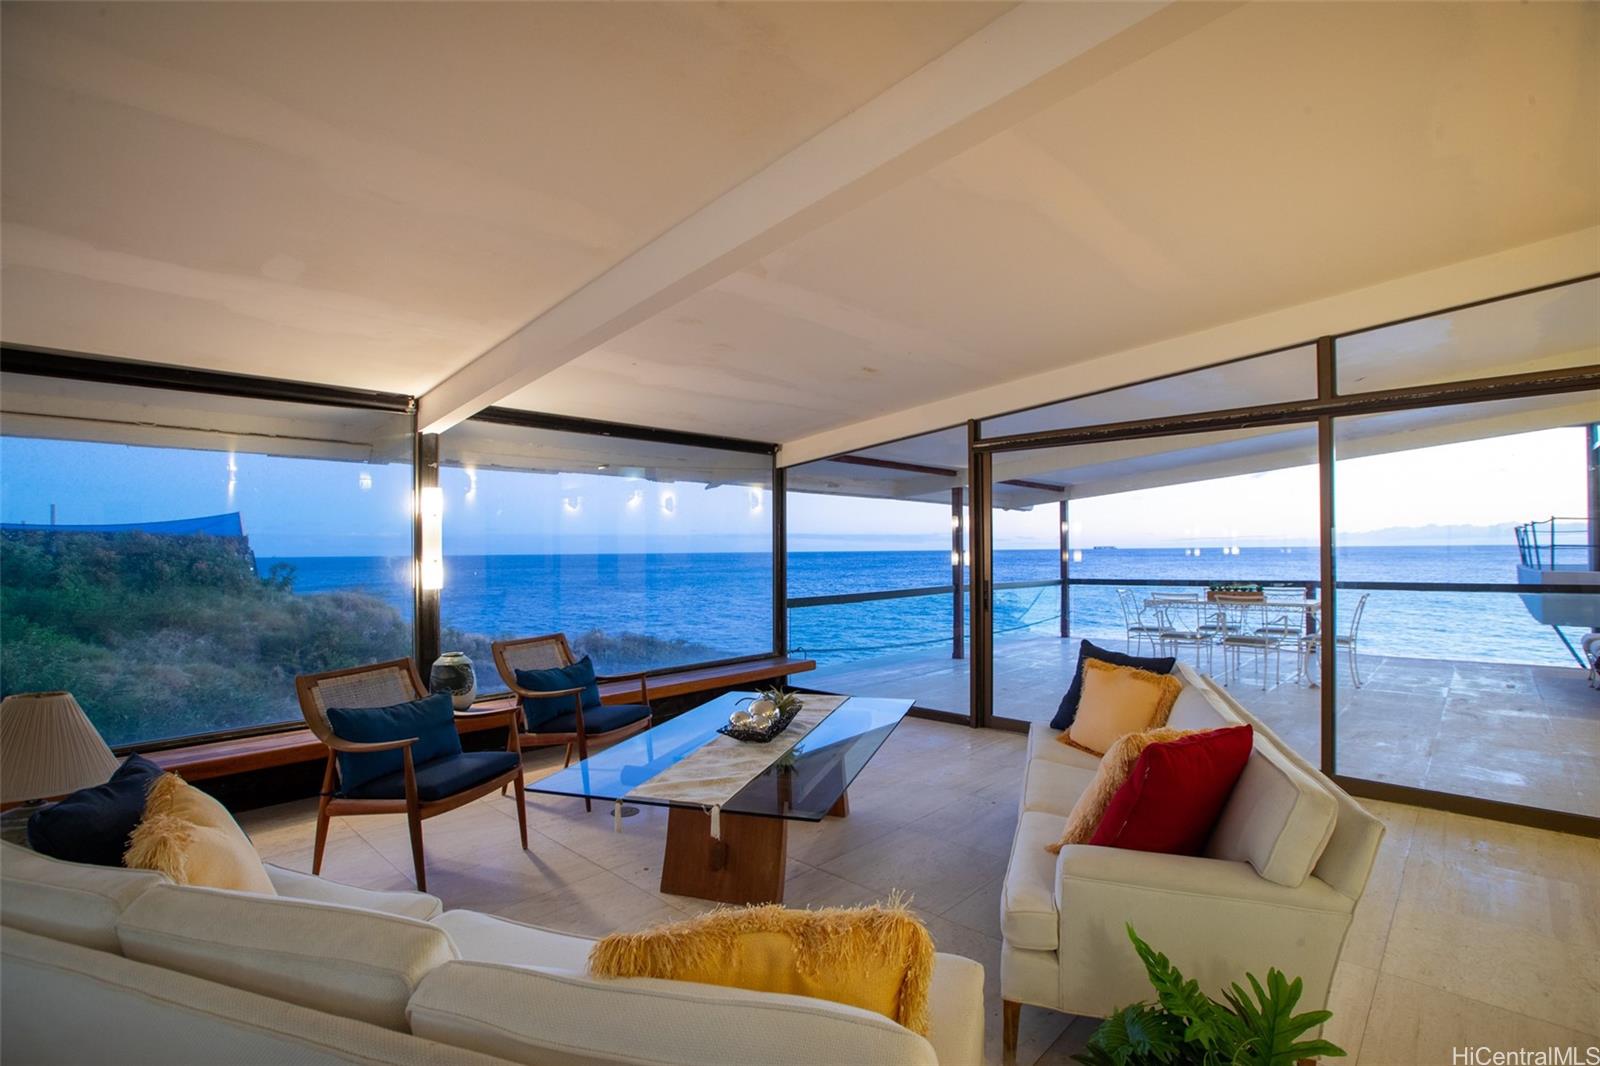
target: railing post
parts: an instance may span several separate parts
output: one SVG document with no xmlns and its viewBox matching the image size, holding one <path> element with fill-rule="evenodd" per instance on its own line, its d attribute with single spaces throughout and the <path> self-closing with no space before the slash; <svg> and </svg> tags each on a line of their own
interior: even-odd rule
<svg viewBox="0 0 1600 1066">
<path fill-rule="evenodd" d="M 952 607 L 953 619 L 952 642 L 952 659 L 962 659 L 965 653 L 964 592 L 964 574 L 963 553 L 964 549 L 963 508 L 964 489 L 958 486 L 951 489 L 952 567 Z"/>
<path fill-rule="evenodd" d="M 1060 636 L 1064 639 L 1070 637 L 1070 552 L 1069 503 L 1065 498 L 1059 502 L 1059 555 L 1060 598 L 1059 621 Z"/>
<path fill-rule="evenodd" d="M 1587 449 L 1587 518 L 1588 570 L 1600 570 L 1600 423 L 1593 423 L 1587 427 L 1586 441 Z"/>
</svg>

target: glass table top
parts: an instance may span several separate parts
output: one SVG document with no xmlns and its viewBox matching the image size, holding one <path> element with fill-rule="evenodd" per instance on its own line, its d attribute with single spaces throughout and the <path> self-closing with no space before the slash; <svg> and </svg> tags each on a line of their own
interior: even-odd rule
<svg viewBox="0 0 1600 1066">
<path fill-rule="evenodd" d="M 820 821 L 909 711 L 912 700 L 849 697 L 784 753 L 778 739 L 773 742 L 773 759 L 720 808 L 725 812 Z M 753 693 L 727 693 L 703 705 L 592 754 L 588 758 L 525 787 L 530 792 L 665 806 L 698 806 L 635 796 L 630 793 L 715 739 L 731 713 Z M 746 742 L 745 747 L 760 748 L 764 745 Z"/>
</svg>

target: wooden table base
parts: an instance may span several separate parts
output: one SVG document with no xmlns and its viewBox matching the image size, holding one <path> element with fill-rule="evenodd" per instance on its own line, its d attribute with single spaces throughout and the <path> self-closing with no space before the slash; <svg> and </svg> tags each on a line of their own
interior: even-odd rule
<svg viewBox="0 0 1600 1066">
<path fill-rule="evenodd" d="M 696 809 L 673 807 L 669 813 L 661 882 L 661 892 L 737 904 L 783 902 L 786 866 L 787 820 L 782 818 L 720 813 L 721 840 L 711 840 L 709 814 Z"/>
</svg>

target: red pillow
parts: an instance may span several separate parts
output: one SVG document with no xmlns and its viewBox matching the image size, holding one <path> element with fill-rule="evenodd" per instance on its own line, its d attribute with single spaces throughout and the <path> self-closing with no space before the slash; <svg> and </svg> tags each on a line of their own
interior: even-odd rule
<svg viewBox="0 0 1600 1066">
<path fill-rule="evenodd" d="M 1191 855 L 1200 854 L 1253 748 L 1253 731 L 1247 724 L 1196 733 L 1176 740 L 1152 744 L 1142 752 L 1124 784 L 1115 793 L 1088 844 L 1151 852 Z"/>
</svg>

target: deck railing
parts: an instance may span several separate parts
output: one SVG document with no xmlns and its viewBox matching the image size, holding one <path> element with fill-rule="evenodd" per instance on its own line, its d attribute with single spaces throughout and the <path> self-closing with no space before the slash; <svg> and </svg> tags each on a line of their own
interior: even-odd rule
<svg viewBox="0 0 1600 1066">
<path fill-rule="evenodd" d="M 1517 526 L 1515 531 L 1523 566 L 1541 570 L 1581 570 L 1590 568 L 1591 545 L 1588 519 L 1581 517 L 1552 517 L 1546 520 L 1530 522 Z"/>
</svg>

